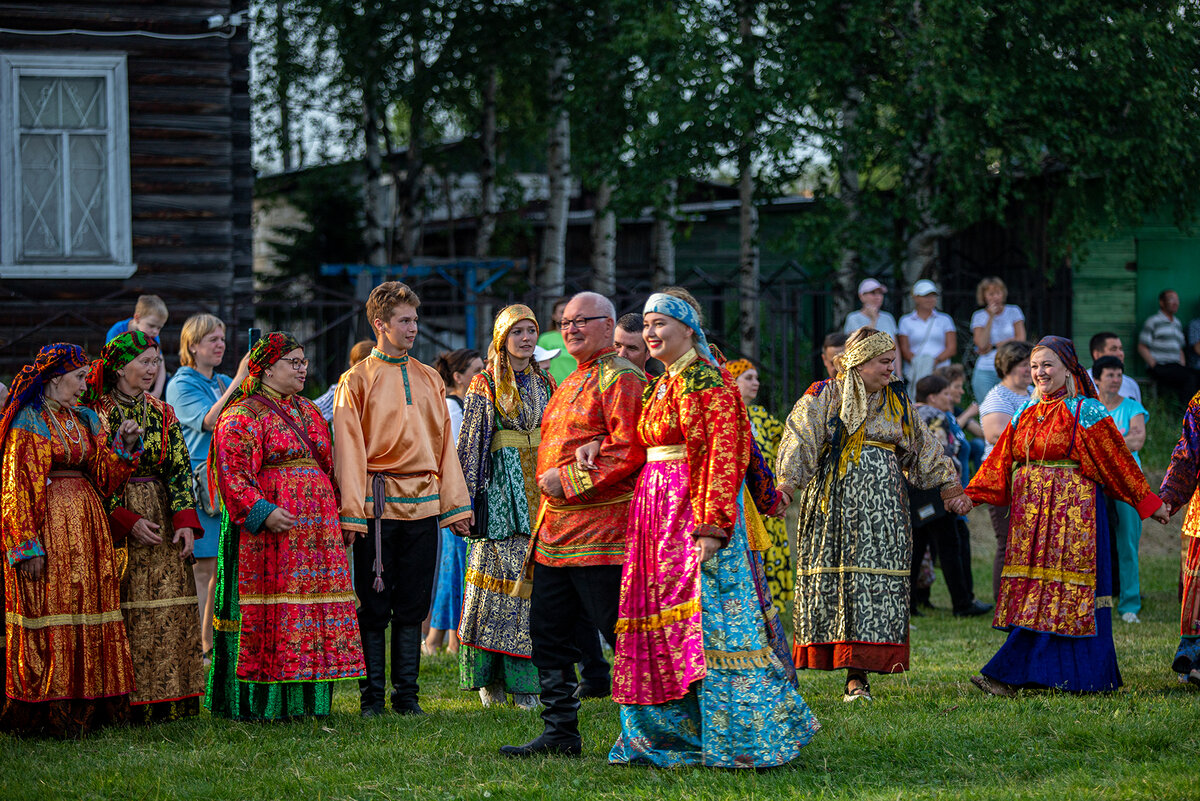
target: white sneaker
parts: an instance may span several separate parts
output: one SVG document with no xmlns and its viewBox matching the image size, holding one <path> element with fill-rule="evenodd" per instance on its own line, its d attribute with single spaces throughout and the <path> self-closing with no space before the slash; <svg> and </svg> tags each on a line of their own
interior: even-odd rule
<svg viewBox="0 0 1200 801">
<path fill-rule="evenodd" d="M 1137 614 L 1133 612 L 1128 612 L 1121 615 L 1121 619 L 1128 624 L 1136 624 L 1141 622 Z"/>
<path fill-rule="evenodd" d="M 479 689 L 479 693 L 482 705 L 486 707 L 494 705 L 504 705 L 507 701 L 507 695 L 504 690 L 503 685 L 498 684 L 494 684 Z"/>
<path fill-rule="evenodd" d="M 534 694 L 513 693 L 513 703 L 516 708 L 524 710 L 530 710 L 537 709 L 540 705 L 540 701 L 539 696 Z"/>
</svg>

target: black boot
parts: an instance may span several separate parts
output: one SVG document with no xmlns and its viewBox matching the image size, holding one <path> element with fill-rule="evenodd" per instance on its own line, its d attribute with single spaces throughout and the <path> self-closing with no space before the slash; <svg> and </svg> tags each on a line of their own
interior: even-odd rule
<svg viewBox="0 0 1200 801">
<path fill-rule="evenodd" d="M 581 680 L 574 694 L 576 698 L 602 698 L 611 696 L 611 680 L 610 667 L 604 656 L 598 631 L 586 618 L 576 630 L 576 644 L 580 651 L 579 670 Z"/>
<path fill-rule="evenodd" d="M 384 701 L 386 666 L 385 632 L 362 630 L 361 635 L 365 669 L 365 676 L 360 679 L 360 703 L 363 717 L 382 715 L 385 710 Z"/>
<path fill-rule="evenodd" d="M 402 627 L 393 625 L 391 648 L 391 680 L 392 684 L 391 701 L 393 710 L 400 714 L 410 714 L 421 715 L 426 714 L 418 702 L 418 679 L 420 663 L 421 631 L 420 626 L 410 626 Z"/>
<path fill-rule="evenodd" d="M 572 756 L 580 756 L 582 752 L 582 742 L 578 729 L 577 713 L 581 702 L 574 695 L 577 685 L 573 666 L 566 670 L 539 670 L 539 680 L 541 687 L 541 700 L 544 706 L 541 715 L 545 727 L 543 733 L 531 742 L 517 746 L 501 746 L 500 753 L 510 757 L 527 757 L 542 754 Z"/>
</svg>

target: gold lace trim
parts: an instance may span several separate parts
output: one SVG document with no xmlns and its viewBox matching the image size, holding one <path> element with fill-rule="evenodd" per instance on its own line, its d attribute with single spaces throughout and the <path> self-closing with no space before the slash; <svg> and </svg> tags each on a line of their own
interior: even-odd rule
<svg viewBox="0 0 1200 801">
<path fill-rule="evenodd" d="M 99 625 L 117 622 L 123 622 L 123 616 L 119 610 L 98 613 L 72 614 L 60 614 L 38 617 L 29 617 L 16 613 L 8 613 L 7 620 L 10 624 L 31 630 L 36 630 L 56 626 L 81 625 Z"/>
<path fill-rule="evenodd" d="M 701 612 L 701 600 L 697 598 L 647 617 L 619 619 L 616 624 L 615 631 L 620 632 L 651 631 L 662 629 L 668 625 L 685 620 Z"/>
<path fill-rule="evenodd" d="M 752 651 L 745 651 L 729 652 L 705 649 L 705 662 L 707 667 L 711 669 L 733 669 L 768 668 L 772 666 L 771 658 L 772 652 L 769 647 Z"/>
<path fill-rule="evenodd" d="M 161 608 L 174 606 L 189 605 L 195 606 L 198 602 L 197 596 L 194 595 L 190 596 L 162 599 L 121 602 L 121 609 L 142 609 Z"/>
</svg>

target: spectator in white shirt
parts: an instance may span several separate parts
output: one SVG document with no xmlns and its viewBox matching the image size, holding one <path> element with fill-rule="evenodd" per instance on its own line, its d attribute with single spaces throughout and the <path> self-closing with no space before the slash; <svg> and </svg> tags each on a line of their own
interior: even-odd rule
<svg viewBox="0 0 1200 801">
<path fill-rule="evenodd" d="M 1088 344 L 1093 363 L 1098 359 L 1104 356 L 1112 356 L 1124 362 L 1125 358 L 1122 341 L 1117 333 L 1105 331 L 1093 336 Z M 1123 373 L 1119 395 L 1133 400 L 1141 404 L 1142 400 L 1140 387 L 1135 379 Z"/>
<path fill-rule="evenodd" d="M 971 328 L 977 356 L 972 377 L 972 388 L 975 401 L 982 401 L 993 386 L 1000 382 L 995 366 L 996 349 L 1005 342 L 1026 340 L 1025 317 L 1018 306 L 1006 304 L 1007 290 L 1005 283 L 997 276 L 983 278 L 977 286 L 976 295 L 977 303 L 981 308 L 974 313 L 971 319 Z"/>
<path fill-rule="evenodd" d="M 898 325 L 897 345 L 905 363 L 904 372 L 908 382 L 910 395 L 915 397 L 915 383 L 939 367 L 948 365 L 957 352 L 957 340 L 954 322 L 949 316 L 936 310 L 938 299 L 938 288 L 932 280 L 922 279 L 913 284 L 914 311 L 902 317 Z"/>
<path fill-rule="evenodd" d="M 881 308 L 887 288 L 874 278 L 867 278 L 860 282 L 857 293 L 861 303 L 861 309 L 849 313 L 843 326 L 843 333 L 847 335 L 864 326 L 869 326 L 886 333 L 895 338 L 897 333 L 897 324 L 893 315 Z M 901 371 L 897 369 L 894 376 L 897 379 L 902 379 Z"/>
</svg>

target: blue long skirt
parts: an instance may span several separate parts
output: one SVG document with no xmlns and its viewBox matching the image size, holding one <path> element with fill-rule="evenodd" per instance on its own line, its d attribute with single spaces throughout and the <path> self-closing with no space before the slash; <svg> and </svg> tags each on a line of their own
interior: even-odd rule
<svg viewBox="0 0 1200 801">
<path fill-rule="evenodd" d="M 1102 491 L 1098 489 L 1096 505 L 1096 599 L 1107 598 L 1111 605 L 1095 608 L 1096 636 L 1069 637 L 1014 627 L 1001 648 L 980 672 L 985 676 L 1017 687 L 1058 689 L 1073 692 L 1113 692 L 1122 685 L 1112 634 L 1112 570 L 1108 523 L 1105 499 Z"/>
<path fill-rule="evenodd" d="M 778 620 L 764 617 L 764 608 L 773 608 L 764 579 L 757 581 L 753 554 L 748 551 L 744 519 L 741 515 L 730 544 L 701 566 L 701 599 L 707 674 L 682 699 L 654 705 L 620 704 L 621 732 L 609 755 L 612 764 L 644 764 L 660 767 L 703 766 L 729 768 L 762 768 L 785 764 L 796 757 L 821 726 L 795 686 L 796 680 Z M 772 638 L 781 638 L 777 648 Z"/>
<path fill-rule="evenodd" d="M 432 606 L 430 627 L 442 630 L 457 630 L 460 622 L 463 601 L 465 568 L 467 549 L 467 543 L 465 539 L 454 534 L 447 528 L 441 528 L 440 533 L 440 548 L 441 554 L 437 572 L 434 598 Z"/>
</svg>

